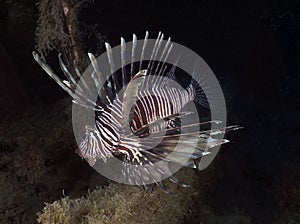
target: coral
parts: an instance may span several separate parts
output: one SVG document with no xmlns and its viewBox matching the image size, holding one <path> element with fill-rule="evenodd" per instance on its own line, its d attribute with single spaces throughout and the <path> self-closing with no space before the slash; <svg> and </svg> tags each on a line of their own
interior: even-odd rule
<svg viewBox="0 0 300 224">
<path fill-rule="evenodd" d="M 170 183 L 168 187 L 177 194 L 174 196 L 169 195 L 156 188 L 151 193 L 137 187 L 120 184 L 111 183 L 108 187 L 97 189 L 91 192 L 86 196 L 78 199 L 72 199 L 66 197 L 45 206 L 43 210 L 38 216 L 38 222 L 43 224 L 58 223 L 73 223 L 71 224 L 82 223 L 92 224 L 101 223 L 112 223 L 116 224 L 131 223 L 141 223 L 145 224 L 150 223 L 164 224 L 171 223 L 181 223 L 191 208 L 195 194 L 195 178 L 193 170 L 185 169 L 178 173 L 178 177 L 182 179 L 193 187 L 186 188 L 180 187 Z"/>
</svg>

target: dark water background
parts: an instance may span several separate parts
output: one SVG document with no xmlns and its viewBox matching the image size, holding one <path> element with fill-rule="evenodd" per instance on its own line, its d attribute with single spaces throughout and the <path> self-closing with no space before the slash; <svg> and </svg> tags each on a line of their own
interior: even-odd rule
<svg viewBox="0 0 300 224">
<path fill-rule="evenodd" d="M 223 89 L 227 105 L 228 115 L 228 124 L 239 124 L 246 129 L 227 135 L 233 142 L 224 146 L 218 156 L 217 163 L 221 175 L 214 178 L 210 188 L 206 190 L 207 203 L 219 216 L 236 207 L 250 217 L 253 223 L 270 223 L 290 205 L 293 212 L 299 210 L 299 175 L 300 161 L 299 140 L 300 136 L 299 129 L 300 46 L 298 41 L 300 37 L 300 2 L 296 0 L 280 1 L 170 1 L 112 1 L 95 1 L 95 8 L 82 11 L 82 19 L 89 23 L 98 23 L 98 30 L 112 46 L 118 44 L 120 35 L 130 40 L 133 32 L 141 39 L 147 29 L 153 39 L 160 30 L 167 36 L 171 36 L 174 41 L 195 51 L 205 60 L 215 73 Z M 52 81 L 43 74 L 30 55 L 34 48 L 35 12 L 32 1 L 15 1 L 22 9 L 1 9 L 0 52 L 0 85 L 1 89 L 0 104 L 0 115 L 5 119 L 17 120 L 24 113 L 34 113 L 32 108 L 52 107 L 59 99 L 66 97 L 65 93 Z M 278 196 L 287 192 L 292 188 L 296 188 L 297 194 Z M 86 47 L 94 51 L 90 41 Z"/>
</svg>

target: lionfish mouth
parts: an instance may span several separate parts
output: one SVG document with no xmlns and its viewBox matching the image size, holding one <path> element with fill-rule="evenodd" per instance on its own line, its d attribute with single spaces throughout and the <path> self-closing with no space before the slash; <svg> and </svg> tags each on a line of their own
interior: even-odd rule
<svg viewBox="0 0 300 224">
<path fill-rule="evenodd" d="M 208 95 L 215 90 L 210 91 L 210 85 L 202 76 L 201 66 L 195 62 L 190 77 L 185 79 L 185 83 L 179 81 L 189 76 L 179 68 L 180 60 L 177 54 L 175 61 L 169 60 L 174 44 L 170 40 L 164 41 L 164 35 L 160 33 L 155 40 L 147 39 L 149 35 L 147 31 L 144 40 L 138 41 L 136 35 L 133 35 L 133 41 L 126 44 L 122 37 L 120 46 L 112 49 L 108 43 L 105 44 L 107 52 L 97 59 L 93 54 L 88 53 L 91 64 L 84 74 L 81 74 L 74 61 L 74 69 L 77 74 L 72 74 L 63 61 L 59 53 L 59 63 L 67 80 L 63 80 L 57 75 L 52 70 L 38 54 L 33 51 L 33 57 L 38 63 L 73 99 L 73 103 L 81 106 L 93 115 L 94 124 L 83 124 L 85 133 L 76 152 L 92 166 L 97 168 L 97 164 L 103 162 L 109 166 L 111 159 L 114 163 L 120 163 L 120 170 L 112 169 L 112 172 L 119 172 L 123 183 L 148 186 L 150 184 L 155 183 L 168 193 L 170 193 L 162 181 L 167 178 L 184 187 L 188 186 L 179 181 L 173 174 L 183 166 L 200 169 L 199 165 L 204 158 L 213 156 L 210 162 L 218 151 L 214 149 L 229 141 L 222 138 L 226 131 L 240 129 L 237 125 L 232 126 L 212 128 L 221 122 L 215 120 L 203 121 L 203 118 L 199 119 L 199 111 L 207 114 L 211 113 L 210 106 L 214 99 Z M 108 66 L 108 71 L 101 70 L 104 66 Z M 207 130 L 202 128 L 208 126 Z"/>
</svg>

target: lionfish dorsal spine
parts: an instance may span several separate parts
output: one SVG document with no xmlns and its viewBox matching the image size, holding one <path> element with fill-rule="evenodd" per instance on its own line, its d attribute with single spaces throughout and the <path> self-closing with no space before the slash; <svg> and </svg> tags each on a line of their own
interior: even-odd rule
<svg viewBox="0 0 300 224">
<path fill-rule="evenodd" d="M 61 69 L 63 72 L 66 78 L 71 82 L 73 86 L 76 86 L 77 82 L 76 83 L 75 79 L 67 67 L 63 61 L 62 56 L 62 55 L 60 52 L 58 55 L 59 62 L 59 66 L 60 64 Z"/>
<path fill-rule="evenodd" d="M 131 66 L 130 70 L 131 76 L 132 78 L 135 74 L 134 68 L 136 53 L 137 41 L 137 37 L 134 33 L 133 36 L 132 46 L 131 57 Z"/>
<path fill-rule="evenodd" d="M 159 62 L 156 68 L 155 73 L 156 75 L 157 73 L 159 77 L 162 73 L 165 62 L 168 57 L 169 54 L 171 50 L 173 45 L 171 45 L 170 49 L 169 47 L 171 43 L 171 38 L 168 38 L 168 40 L 164 48 L 160 58 L 159 57 Z M 160 67 L 160 71 L 158 71 L 159 67 Z M 161 62 L 163 64 L 160 66 Z"/>
<path fill-rule="evenodd" d="M 125 68 L 126 64 L 125 54 L 126 50 L 126 43 L 124 38 L 122 36 L 121 38 L 121 63 L 122 69 L 121 67 L 122 71 L 122 83 L 123 87 L 126 85 L 127 81 L 126 76 L 126 72 Z"/>
<path fill-rule="evenodd" d="M 143 70 L 142 69 L 142 63 L 144 59 L 145 50 L 147 46 L 148 41 L 149 33 L 147 30 L 145 36 L 144 40 L 141 54 L 141 58 L 139 67 L 139 71 Z"/>
<path fill-rule="evenodd" d="M 112 49 L 109 43 L 105 43 L 105 44 L 107 55 L 108 60 L 110 68 L 111 75 L 112 81 L 112 83 L 110 83 L 111 86 L 115 96 L 116 96 L 117 100 L 119 100 L 118 97 L 118 91 L 122 88 L 119 85 L 119 83 L 116 76 L 116 70 L 114 61 L 112 53 Z"/>
<path fill-rule="evenodd" d="M 74 59 L 73 64 L 74 69 L 78 79 L 81 77 L 82 77 L 82 75 L 78 67 L 78 60 L 76 59 Z M 92 93 L 90 89 L 87 84 L 83 78 L 81 78 L 80 81 L 82 84 L 82 88 L 84 88 L 83 92 L 84 91 L 86 91 L 88 95 L 89 94 L 93 94 Z"/>
</svg>

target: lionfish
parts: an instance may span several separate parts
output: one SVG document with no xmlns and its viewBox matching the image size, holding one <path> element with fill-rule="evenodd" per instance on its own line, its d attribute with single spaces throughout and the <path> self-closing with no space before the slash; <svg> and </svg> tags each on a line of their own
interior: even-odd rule
<svg viewBox="0 0 300 224">
<path fill-rule="evenodd" d="M 59 54 L 59 64 L 67 80 L 63 80 L 57 75 L 53 71 L 37 53 L 33 52 L 33 57 L 44 70 L 73 98 L 73 102 L 93 111 L 95 115 L 95 125 L 86 125 L 84 137 L 76 152 L 92 166 L 99 160 L 105 162 L 114 156 L 122 162 L 122 174 L 129 184 L 136 185 L 143 185 L 147 188 L 155 183 L 168 193 L 170 192 L 161 179 L 167 178 L 183 187 L 187 186 L 173 175 L 170 167 L 174 164 L 193 168 L 197 168 L 196 161 L 209 154 L 209 149 L 227 142 L 229 140 L 214 138 L 213 136 L 228 130 L 238 129 L 238 126 L 231 126 L 215 130 L 203 130 L 192 128 L 219 121 L 208 121 L 183 124 L 182 119 L 187 119 L 192 113 L 184 110 L 189 102 L 195 102 L 203 108 L 209 109 L 209 103 L 203 90 L 193 77 L 186 86 L 178 85 L 176 62 L 172 65 L 165 62 L 172 48 L 172 43 L 169 37 L 168 41 L 163 41 L 164 35 L 160 32 L 152 49 L 151 50 L 151 60 L 143 60 L 148 40 L 148 32 L 146 32 L 141 53 L 141 61 L 125 64 L 126 47 L 124 38 L 121 38 L 121 51 L 119 56 L 122 64 L 121 69 L 115 71 L 111 45 L 105 43 L 109 65 L 112 69 L 112 74 L 106 76 L 101 73 L 96 57 L 92 54 L 88 53 L 91 64 L 90 76 L 98 95 L 96 101 L 89 98 L 90 86 L 83 81 L 79 87 L 79 79 L 82 75 L 77 66 L 78 62 L 74 61 L 76 76 L 72 74 L 63 61 L 61 54 Z M 133 58 L 137 52 L 137 36 L 133 35 L 132 48 L 130 52 Z M 157 165 L 160 160 L 164 162 L 162 166 Z M 154 59 L 160 57 L 160 61 Z"/>
</svg>

